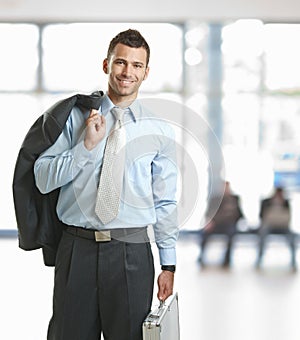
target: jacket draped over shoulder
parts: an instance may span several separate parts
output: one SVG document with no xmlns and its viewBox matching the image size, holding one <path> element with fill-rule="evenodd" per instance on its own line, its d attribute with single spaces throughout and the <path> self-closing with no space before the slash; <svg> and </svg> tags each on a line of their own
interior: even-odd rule
<svg viewBox="0 0 300 340">
<path fill-rule="evenodd" d="M 82 107 L 85 110 L 98 109 L 103 95 L 103 91 L 98 91 L 89 95 L 77 94 L 56 103 L 37 119 L 26 135 L 18 154 L 13 179 L 13 197 L 18 230 L 19 248 L 26 250 L 33 250 L 42 248 L 44 261 L 45 265 L 54 267 L 57 247 L 61 237 L 64 225 L 58 218 L 56 212 L 56 206 L 59 193 L 59 188 L 47 194 L 41 194 L 35 184 L 34 172 L 33 170 L 34 164 L 39 155 L 52 145 L 57 139 L 61 133 L 65 125 L 70 113 L 74 106 Z"/>
</svg>

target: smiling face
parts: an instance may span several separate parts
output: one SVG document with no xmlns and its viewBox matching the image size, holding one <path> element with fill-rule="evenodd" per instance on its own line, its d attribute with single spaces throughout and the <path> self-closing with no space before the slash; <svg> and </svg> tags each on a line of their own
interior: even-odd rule
<svg viewBox="0 0 300 340">
<path fill-rule="evenodd" d="M 103 69 L 106 74 L 108 74 L 108 95 L 115 105 L 126 102 L 128 102 L 127 106 L 137 97 L 138 91 L 142 81 L 146 79 L 148 75 L 149 69 L 147 65 L 147 52 L 143 47 L 135 48 L 119 43 L 115 48 L 109 59 L 106 58 L 103 62 Z"/>
</svg>

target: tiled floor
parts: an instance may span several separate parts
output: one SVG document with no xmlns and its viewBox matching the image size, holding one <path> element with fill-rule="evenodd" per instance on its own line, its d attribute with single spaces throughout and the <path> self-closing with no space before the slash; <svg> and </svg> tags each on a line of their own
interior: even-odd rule
<svg viewBox="0 0 300 340">
<path fill-rule="evenodd" d="M 222 250 L 222 242 L 216 242 L 207 249 L 208 260 L 212 264 L 204 269 L 197 264 L 198 248 L 195 240 L 191 238 L 185 238 L 178 242 L 178 269 L 176 275 L 175 289 L 179 292 L 181 335 L 181 340 L 300 340 L 299 316 L 300 302 L 300 274 L 289 269 L 289 254 L 283 243 L 277 242 L 269 246 L 263 267 L 259 272 L 254 268 L 254 264 L 256 255 L 255 240 L 239 243 L 235 248 L 233 265 L 231 269 L 223 269 L 218 266 L 219 257 Z M 0 240 L 0 263 L 1 267 L 0 296 L 0 340 L 46 340 L 46 331 L 51 312 L 53 280 L 53 268 L 43 267 L 41 251 L 25 252 L 17 248 L 17 240 Z"/>
</svg>

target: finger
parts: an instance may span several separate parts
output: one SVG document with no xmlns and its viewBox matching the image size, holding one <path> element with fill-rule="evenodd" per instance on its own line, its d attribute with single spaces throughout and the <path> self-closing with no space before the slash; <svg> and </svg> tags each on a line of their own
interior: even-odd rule
<svg viewBox="0 0 300 340">
<path fill-rule="evenodd" d="M 164 293 L 163 295 L 160 289 L 157 294 L 157 296 L 158 300 L 163 301 L 164 301 L 164 297 L 163 299 L 164 295 Z"/>
<path fill-rule="evenodd" d="M 105 130 L 106 126 L 106 121 L 104 116 L 98 114 L 96 118 L 92 118 L 93 120 L 93 122 L 97 128 L 97 129 L 104 128 Z"/>
<path fill-rule="evenodd" d="M 98 111 L 94 109 L 91 109 L 90 113 L 88 118 L 94 118 L 98 116 Z"/>
<path fill-rule="evenodd" d="M 99 118 L 103 116 L 101 114 L 101 116 L 99 115 L 97 110 L 93 109 L 90 112 L 90 114 L 86 121 L 86 125 L 92 124 L 97 125 L 99 124 Z"/>
<path fill-rule="evenodd" d="M 171 291 L 167 291 L 159 297 L 160 302 L 161 301 L 165 301 L 168 297 L 172 295 L 172 292 Z"/>
<path fill-rule="evenodd" d="M 86 125 L 95 124 L 95 118 L 93 117 L 89 117 L 88 119 L 87 117 L 86 124 Z"/>
<path fill-rule="evenodd" d="M 102 115 L 99 116 L 100 120 L 100 124 L 103 126 L 107 125 L 106 124 L 106 120 L 104 116 Z"/>
<path fill-rule="evenodd" d="M 159 285 L 158 295 L 157 293 L 157 295 L 159 300 L 163 301 L 165 300 L 166 292 L 166 285 L 164 284 L 163 284 Z"/>
<path fill-rule="evenodd" d="M 164 293 L 159 295 L 158 298 L 160 301 L 164 301 L 172 294 L 170 294 L 166 292 L 164 292 Z"/>
<path fill-rule="evenodd" d="M 163 294 L 163 290 L 162 286 L 158 280 L 158 288 L 157 297 L 160 301 L 162 298 Z"/>
<path fill-rule="evenodd" d="M 96 130 L 98 131 L 102 131 L 102 132 L 106 130 L 106 121 L 104 116 L 100 115 L 98 115 L 97 120 L 95 124 Z"/>
<path fill-rule="evenodd" d="M 98 110 L 94 109 L 92 109 L 91 108 L 89 117 L 92 117 L 98 114 Z"/>
</svg>

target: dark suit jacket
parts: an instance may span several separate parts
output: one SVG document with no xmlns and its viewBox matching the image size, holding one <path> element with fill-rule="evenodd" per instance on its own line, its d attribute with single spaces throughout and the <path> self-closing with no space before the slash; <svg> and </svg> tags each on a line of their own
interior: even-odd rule
<svg viewBox="0 0 300 340">
<path fill-rule="evenodd" d="M 260 218 L 264 218 L 263 217 L 268 208 L 272 206 L 272 199 L 270 198 L 268 198 L 263 200 L 262 199 L 261 204 L 259 216 Z M 283 203 L 283 207 L 290 209 L 289 202 L 287 199 L 284 199 Z"/>
<path fill-rule="evenodd" d="M 243 215 L 240 205 L 240 200 L 239 196 L 232 194 L 229 195 L 217 196 L 211 198 L 209 202 L 208 207 L 206 214 L 207 219 L 212 221 L 211 226 L 207 231 L 209 233 L 221 233 L 234 232 L 236 228 L 236 224 Z"/>
<path fill-rule="evenodd" d="M 277 233 L 280 229 L 284 231 L 289 229 L 290 217 L 290 207 L 289 200 L 283 198 L 282 204 L 278 207 L 270 197 L 261 201 L 260 211 L 259 216 L 261 220 L 260 226 L 260 230 L 265 230 L 266 226 L 270 232 L 277 230 Z M 274 210 L 271 209 L 276 209 Z"/>
<path fill-rule="evenodd" d="M 56 206 L 59 192 L 59 188 L 47 194 L 41 194 L 35 184 L 34 172 L 33 171 L 34 164 L 39 155 L 53 144 L 57 140 L 63 129 L 71 111 L 74 106 L 78 106 L 83 110 L 98 109 L 103 95 L 102 90 L 88 95 L 77 94 L 66 99 L 60 101 L 54 105 L 38 118 L 29 130 L 23 142 L 17 158 L 13 180 L 13 192 L 15 211 L 18 229 L 19 247 L 25 250 L 32 250 L 42 248 L 45 265 L 51 266 L 55 265 L 56 250 L 62 234 L 63 224 L 58 218 L 56 212 Z"/>
</svg>

